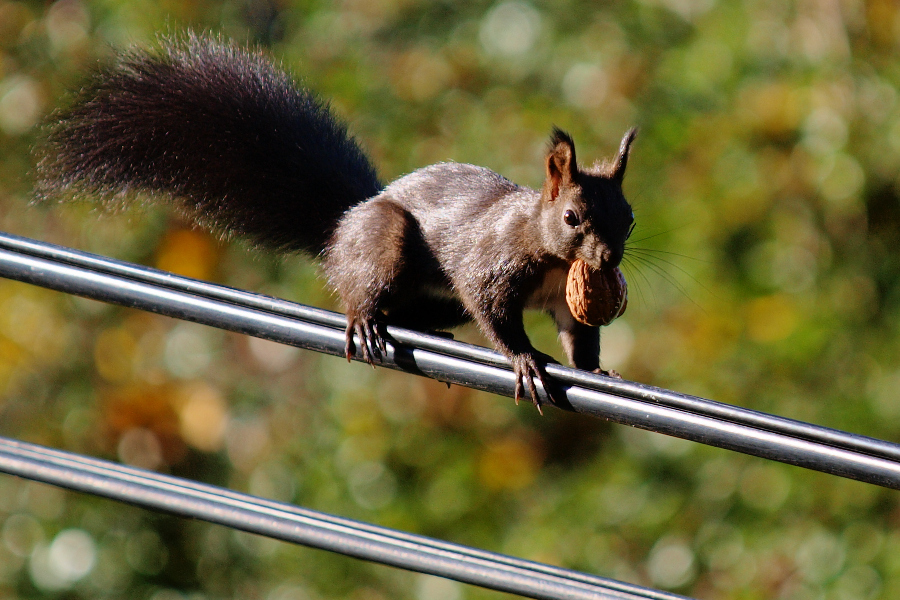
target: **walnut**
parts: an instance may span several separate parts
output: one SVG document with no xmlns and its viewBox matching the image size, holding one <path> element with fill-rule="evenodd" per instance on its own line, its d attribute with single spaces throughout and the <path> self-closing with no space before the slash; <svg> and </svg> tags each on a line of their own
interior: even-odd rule
<svg viewBox="0 0 900 600">
<path fill-rule="evenodd" d="M 573 262 L 568 273 L 566 288 L 566 300 L 572 314 L 577 321 L 590 326 L 606 325 L 624 313 L 627 305 L 627 283 L 619 267 L 608 269 L 594 269 L 580 259 Z"/>
</svg>

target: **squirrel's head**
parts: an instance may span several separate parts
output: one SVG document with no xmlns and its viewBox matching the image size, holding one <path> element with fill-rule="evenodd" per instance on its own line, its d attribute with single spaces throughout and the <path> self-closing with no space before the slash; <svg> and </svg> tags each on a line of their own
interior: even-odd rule
<svg viewBox="0 0 900 600">
<path fill-rule="evenodd" d="M 546 158 L 546 179 L 541 193 L 542 223 L 546 245 L 559 257 L 571 262 L 579 258 L 595 268 L 618 266 L 623 257 L 625 244 L 634 223 L 634 214 L 622 191 L 622 185 L 630 149 L 637 130 L 631 129 L 623 136 L 617 156 L 612 160 L 601 162 L 588 169 L 580 169 L 577 164 L 574 143 L 569 135 L 558 128 L 554 128 Z"/>
</svg>

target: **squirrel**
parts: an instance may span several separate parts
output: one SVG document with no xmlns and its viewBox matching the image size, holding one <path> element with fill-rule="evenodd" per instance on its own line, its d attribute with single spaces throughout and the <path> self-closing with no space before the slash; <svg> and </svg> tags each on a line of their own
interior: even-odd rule
<svg viewBox="0 0 900 600">
<path fill-rule="evenodd" d="M 586 169 L 578 166 L 573 138 L 554 127 L 545 159 L 546 178 L 540 191 L 523 187 L 484 167 L 449 162 L 424 167 L 383 186 L 370 161 L 329 106 L 261 53 L 214 36 L 191 34 L 164 38 L 153 48 L 128 50 L 94 73 L 68 106 L 54 113 L 36 171 L 38 200 L 62 194 L 117 200 L 141 191 L 169 199 L 197 225 L 227 236 L 242 236 L 259 246 L 281 251 L 300 251 L 321 256 L 324 274 L 346 309 L 346 358 L 359 355 L 373 366 L 386 353 L 386 324 L 422 330 L 443 330 L 474 320 L 490 341 L 508 358 L 514 371 L 516 402 L 528 391 L 539 410 L 536 376 L 555 403 L 543 366 L 555 360 L 533 348 L 523 326 L 523 309 L 536 308 L 551 313 L 567 358 L 577 368 L 600 373 L 600 329 L 575 321 L 564 299 L 568 266 L 578 258 L 595 268 L 618 266 L 635 218 L 621 188 L 635 128 L 625 133 L 616 157 Z"/>
</svg>

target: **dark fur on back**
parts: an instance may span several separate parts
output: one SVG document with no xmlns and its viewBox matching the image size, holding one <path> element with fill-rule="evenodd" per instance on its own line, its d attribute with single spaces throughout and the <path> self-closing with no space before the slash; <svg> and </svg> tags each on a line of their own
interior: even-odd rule
<svg viewBox="0 0 900 600">
<path fill-rule="evenodd" d="M 198 223 L 224 234 L 245 236 L 260 245 L 281 250 L 322 251 L 340 216 L 350 207 L 378 193 L 381 188 L 375 170 L 346 129 L 311 92 L 296 85 L 292 79 L 263 56 L 215 39 L 189 34 L 181 38 L 163 39 L 156 49 L 127 52 L 110 67 L 100 70 L 76 97 L 69 108 L 55 115 L 45 152 L 38 166 L 38 197 L 68 193 L 77 195 L 92 194 L 110 200 L 138 192 L 160 193 L 177 198 L 180 206 Z"/>
</svg>

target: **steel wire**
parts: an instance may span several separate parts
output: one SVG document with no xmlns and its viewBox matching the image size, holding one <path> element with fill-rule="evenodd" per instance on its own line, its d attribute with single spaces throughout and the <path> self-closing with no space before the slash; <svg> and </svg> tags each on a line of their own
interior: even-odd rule
<svg viewBox="0 0 900 600">
<path fill-rule="evenodd" d="M 127 503 L 148 509 L 201 520 L 285 541 L 331 551 L 408 570 L 449 578 L 462 582 L 531 598 L 549 600 L 685 600 L 682 596 L 424 537 L 347 519 L 184 479 L 0 437 L 0 471 L 25 478 Z"/>
</svg>

